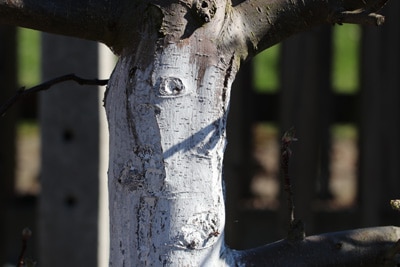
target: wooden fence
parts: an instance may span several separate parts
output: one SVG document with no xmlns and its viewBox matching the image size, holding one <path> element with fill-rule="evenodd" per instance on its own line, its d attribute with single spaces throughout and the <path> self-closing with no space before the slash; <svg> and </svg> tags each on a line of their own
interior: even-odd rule
<svg viewBox="0 0 400 267">
<path fill-rule="evenodd" d="M 399 224 L 400 218 L 389 206 L 389 199 L 400 198 L 400 162 L 398 154 L 400 143 L 399 77 L 400 63 L 400 3 L 392 0 L 386 9 L 387 23 L 381 28 L 370 27 L 362 29 L 360 87 L 357 94 L 343 95 L 333 93 L 331 74 L 332 30 L 330 26 L 321 27 L 294 37 L 282 43 L 280 51 L 279 84 L 278 93 L 256 93 L 253 87 L 251 63 L 242 69 L 234 85 L 228 125 L 228 145 L 225 157 L 225 175 L 227 191 L 227 241 L 233 248 L 245 248 L 280 239 L 285 236 L 287 211 L 283 195 L 279 194 L 273 205 L 266 207 L 251 204 L 254 199 L 254 175 L 261 166 L 254 158 L 254 127 L 263 122 L 270 122 L 277 126 L 279 132 L 276 136 L 275 145 L 282 132 L 292 126 L 296 127 L 299 141 L 293 145 L 293 155 L 290 171 L 294 180 L 296 213 L 306 224 L 307 234 L 377 225 Z M 54 127 L 42 130 L 48 134 L 56 133 L 55 142 L 61 142 L 65 153 L 70 152 L 69 159 L 77 159 L 75 163 L 48 163 L 49 166 L 59 166 L 50 170 L 42 170 L 42 175 L 63 177 L 58 186 L 49 178 L 42 177 L 44 184 L 40 203 L 34 198 L 22 203 L 10 193 L 12 185 L 12 175 L 5 173 L 3 166 L 12 166 L 14 162 L 8 163 L 11 149 L 0 157 L 0 172 L 2 184 L 0 189 L 1 209 L 7 211 L 0 221 L 0 265 L 19 254 L 19 237 L 16 233 L 27 223 L 31 223 L 39 236 L 31 245 L 40 243 L 31 253 L 33 258 L 46 258 L 47 262 L 42 260 L 40 266 L 88 266 L 99 265 L 103 260 L 100 250 L 94 251 L 92 241 L 102 243 L 98 236 L 100 220 L 94 218 L 100 216 L 102 203 L 98 203 L 98 193 L 102 183 L 97 184 L 98 174 L 92 167 L 92 184 L 82 184 L 76 174 L 85 172 L 69 167 L 65 172 L 60 165 L 83 167 L 82 161 L 89 158 L 78 154 L 74 148 L 86 143 L 81 137 L 93 140 L 93 136 L 73 127 L 71 121 L 81 120 L 79 112 L 75 110 L 76 117 L 50 123 L 56 118 L 48 118 L 47 124 Z M 330 188 L 332 176 L 330 169 L 332 141 L 330 127 L 338 123 L 352 123 L 358 131 L 357 148 L 358 152 L 356 201 L 352 205 L 337 208 L 327 205 L 332 198 Z M 86 48 L 85 56 L 92 56 L 90 68 L 97 68 L 96 48 Z M 6 134 L 5 129 L 10 129 L 9 138 L 3 140 L 12 140 L 15 122 L 4 126 L 2 120 L 0 134 Z M 73 238 L 81 239 L 83 232 L 88 246 L 80 243 L 79 255 L 72 255 L 78 243 Z M 68 231 L 55 225 L 55 221 L 68 222 Z M 75 185 L 69 182 L 67 171 L 74 173 Z M 13 77 L 3 73 L 5 68 L 0 66 L 0 77 Z M 13 217 L 15 206 L 23 216 Z M 51 151 L 46 160 L 64 157 L 54 157 Z M 38 209 L 40 218 L 35 219 L 34 211 Z M 15 141 L 4 141 L 1 148 Z M 64 38 L 60 43 L 70 46 Z M 101 147 L 87 150 L 96 152 Z M 93 164 L 99 166 L 98 157 Z M 50 202 L 60 206 L 50 207 Z M 89 213 L 88 220 L 81 220 Z M 47 112 L 59 116 L 59 112 Z M 0 49 L 0 53 L 6 51 L 11 49 Z M 67 53 L 65 60 L 72 58 Z M 0 59 L 4 58 L 6 54 L 0 54 Z M 93 103 L 93 108 L 97 110 L 97 104 Z M 46 67 L 50 74 L 53 69 Z M 57 61 L 65 63 L 61 57 Z M 45 235 L 39 232 L 48 231 Z"/>
<path fill-rule="evenodd" d="M 40 194 L 36 196 L 18 195 L 14 190 L 16 181 L 15 170 L 15 161 L 17 112 L 24 113 L 14 106 L 0 122 L 1 129 L 0 170 L 1 185 L 0 190 L 0 266 L 16 265 L 21 248 L 21 233 L 24 226 L 32 229 L 33 235 L 28 244 L 27 257 L 38 262 L 39 266 L 108 266 L 108 210 L 106 182 L 108 151 L 108 137 L 104 111 L 102 107 L 104 88 L 98 89 L 92 86 L 81 86 L 74 83 L 65 83 L 53 87 L 51 91 L 39 95 L 35 98 L 40 100 L 36 105 L 39 112 L 31 109 L 28 114 L 40 113 L 37 119 L 41 129 L 41 169 L 39 174 L 40 186 Z M 110 74 L 115 63 L 110 51 L 97 43 L 54 35 L 42 34 L 41 61 L 42 79 L 46 80 L 73 72 L 82 77 L 107 78 Z M 2 102 L 16 90 L 16 77 L 15 28 L 5 27 L 0 32 L 0 60 L 0 73 L 7 91 L 0 95 Z M 28 102 L 23 101 L 18 104 L 23 105 Z"/>
<path fill-rule="evenodd" d="M 397 15 L 400 11 L 400 5 L 397 1 L 389 4 L 386 9 L 387 23 L 382 28 L 372 27 L 362 28 L 360 59 L 360 87 L 355 94 L 342 94 L 334 93 L 332 82 L 332 27 L 326 26 L 293 37 L 283 42 L 280 49 L 279 70 L 280 87 L 277 94 L 257 93 L 252 84 L 252 72 L 250 64 L 242 70 L 235 84 L 228 126 L 228 144 L 225 162 L 228 198 L 227 235 L 228 241 L 234 248 L 247 248 L 284 237 L 287 226 L 287 210 L 284 196 L 280 195 L 277 206 L 273 208 L 258 208 L 248 204 L 251 199 L 257 198 L 250 190 L 255 171 L 253 166 L 257 164 L 254 158 L 254 125 L 265 122 L 277 124 L 280 134 L 294 125 L 299 141 L 293 145 L 293 154 L 290 171 L 294 181 L 296 215 L 305 222 L 307 234 L 311 234 L 359 227 L 400 224 L 400 215 L 390 208 L 389 201 L 400 197 L 400 160 L 399 156 L 400 116 L 400 74 L 400 19 Z M 356 194 L 355 203 L 346 207 L 335 207 L 328 204 L 332 202 L 331 190 L 332 140 L 331 132 L 332 126 L 339 123 L 353 124 L 359 133 L 356 141 L 357 149 Z M 342 190 L 347 190 L 345 183 Z"/>
</svg>

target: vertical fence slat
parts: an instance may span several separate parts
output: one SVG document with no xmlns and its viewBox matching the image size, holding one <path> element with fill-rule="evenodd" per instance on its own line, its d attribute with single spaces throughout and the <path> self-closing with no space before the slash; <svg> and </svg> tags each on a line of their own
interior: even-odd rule
<svg viewBox="0 0 400 267">
<path fill-rule="evenodd" d="M 321 96 L 330 94 L 330 83 L 329 83 L 331 63 L 330 55 L 331 51 L 330 28 L 321 27 L 310 32 L 296 36 L 283 43 L 281 65 L 281 97 L 280 118 L 281 130 L 285 131 L 294 125 L 296 129 L 296 134 L 300 141 L 293 145 L 294 153 L 290 170 L 294 186 L 296 209 L 297 216 L 307 222 L 307 229 L 309 233 L 314 231 L 314 221 L 312 207 L 316 197 L 317 180 L 319 173 L 318 167 L 321 153 L 328 153 L 328 151 L 321 151 L 322 140 L 329 140 L 329 127 L 330 121 L 327 108 L 329 107 L 326 97 Z"/>
<path fill-rule="evenodd" d="M 383 54 L 381 58 L 382 64 L 382 75 L 381 88 L 377 89 L 382 93 L 382 99 L 383 103 L 382 108 L 383 115 L 382 120 L 382 148 L 383 168 L 381 176 L 379 180 L 383 182 L 380 204 L 384 210 L 394 213 L 388 205 L 389 199 L 400 198 L 400 159 L 399 155 L 400 143 L 400 82 L 399 78 L 400 74 L 400 19 L 398 15 L 400 11 L 400 5 L 399 1 L 395 1 L 386 11 L 385 15 L 389 18 L 385 26 L 381 30 L 382 37 L 384 44 Z M 391 220 L 386 220 L 385 216 L 381 216 L 381 223 L 395 223 Z"/>
<path fill-rule="evenodd" d="M 245 68 L 241 69 L 237 76 L 232 88 L 231 101 L 228 121 L 227 126 L 227 137 L 228 143 L 224 159 L 224 177 L 227 189 L 226 216 L 227 216 L 226 223 L 227 241 L 229 245 L 238 248 L 243 246 L 243 242 L 236 233 L 241 232 L 246 232 L 244 221 L 240 217 L 240 202 L 249 195 L 251 177 L 250 172 L 250 163 L 252 158 L 251 131 L 253 119 L 251 105 L 251 69 L 248 64 Z"/>
<path fill-rule="evenodd" d="M 390 4 L 387 16 L 390 18 L 384 26 L 379 28 L 365 27 L 363 32 L 362 67 L 362 84 L 360 114 L 360 171 L 359 186 L 362 224 L 366 226 L 377 225 L 384 223 L 394 223 L 393 216 L 387 221 L 386 216 L 390 214 L 389 199 L 398 197 L 400 188 L 399 177 L 399 143 L 398 138 L 400 134 L 399 84 L 399 71 L 400 63 L 399 48 L 400 44 L 399 35 L 399 19 L 397 15 L 400 10 L 400 4 L 396 1 Z"/>
<path fill-rule="evenodd" d="M 99 147 L 99 107 L 100 103 L 98 87 L 90 86 L 80 86 L 70 81 L 56 86 L 41 96 L 40 111 L 42 146 L 41 192 L 39 210 L 40 250 L 40 266 L 97 266 L 97 259 L 99 196 L 99 155 L 101 147 Z M 73 72 L 78 75 L 90 78 L 98 78 L 98 45 L 92 42 L 46 34 L 43 34 L 42 43 L 43 76 L 44 80 Z"/>
<path fill-rule="evenodd" d="M 378 29 L 365 29 L 363 34 L 362 65 L 362 78 L 361 82 L 362 86 L 360 112 L 360 141 L 359 148 L 360 152 L 359 199 L 362 214 L 361 218 L 363 226 L 377 225 L 379 220 L 379 196 L 381 193 L 381 182 L 379 178 L 382 168 L 382 162 L 380 146 L 380 133 L 382 129 L 380 128 L 381 110 L 381 94 L 379 90 L 381 78 L 380 72 L 379 52 L 381 49 L 381 43 L 379 40 L 379 34 Z"/>
</svg>

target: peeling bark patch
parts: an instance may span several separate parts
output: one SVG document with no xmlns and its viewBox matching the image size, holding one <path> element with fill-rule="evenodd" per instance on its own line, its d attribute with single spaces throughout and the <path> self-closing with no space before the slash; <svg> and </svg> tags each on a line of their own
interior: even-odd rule
<svg viewBox="0 0 400 267">
<path fill-rule="evenodd" d="M 132 90 L 133 91 L 131 86 L 134 86 L 132 85 L 125 85 L 125 108 L 127 123 L 129 126 L 129 130 L 132 135 L 134 138 L 135 141 L 136 139 L 136 133 L 133 121 L 133 116 L 130 109 L 130 98 L 132 94 Z M 133 78 L 128 79 L 131 80 L 133 80 Z M 136 74 L 136 69 L 135 72 Z"/>
<path fill-rule="evenodd" d="M 219 234 L 218 229 L 220 225 L 219 219 L 217 214 L 212 212 L 204 212 L 195 214 L 187 221 L 186 225 L 181 228 L 181 234 L 178 238 L 178 246 L 191 250 L 196 249 L 200 249 L 208 247 L 213 245 L 215 239 Z"/>
<path fill-rule="evenodd" d="M 153 149 L 151 147 L 147 146 L 139 146 L 141 147 L 137 147 L 134 149 L 134 153 L 141 159 L 145 161 L 147 161 L 151 159 L 153 155 Z"/>
<path fill-rule="evenodd" d="M 233 63 L 235 55 L 233 54 L 231 58 L 230 59 L 227 70 L 225 75 L 224 82 L 224 84 L 223 82 L 225 88 L 229 87 L 228 86 L 228 83 L 231 76 L 233 67 Z"/>
<path fill-rule="evenodd" d="M 226 99 L 227 93 L 227 91 L 229 87 L 229 80 L 231 79 L 233 66 L 234 59 L 235 55 L 233 54 L 229 62 L 228 67 L 226 71 L 225 77 L 224 77 L 222 97 L 222 102 L 224 105 L 225 106 Z"/>
<path fill-rule="evenodd" d="M 134 191 L 138 190 L 143 189 L 144 185 L 144 174 L 134 167 L 131 161 L 127 162 L 129 163 L 126 163 L 117 179 L 117 183 L 126 188 L 130 191 Z"/>
</svg>

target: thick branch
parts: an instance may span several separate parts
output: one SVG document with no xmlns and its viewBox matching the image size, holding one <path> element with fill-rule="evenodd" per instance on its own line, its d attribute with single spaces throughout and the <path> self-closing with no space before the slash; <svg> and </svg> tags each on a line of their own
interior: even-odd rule
<svg viewBox="0 0 400 267">
<path fill-rule="evenodd" d="M 236 28 L 240 27 L 247 36 L 247 46 L 250 55 L 254 54 L 267 48 L 294 34 L 307 30 L 314 26 L 326 23 L 349 23 L 373 25 L 381 25 L 384 21 L 384 16 L 375 13 L 385 5 L 388 0 L 375 0 L 365 1 L 345 0 L 341 1 L 335 0 L 318 1 L 312 0 L 247 0 L 234 7 L 233 16 L 240 17 L 231 27 Z"/>
<path fill-rule="evenodd" d="M 0 0 L 0 24 L 7 24 L 24 27 L 57 34 L 72 36 L 89 40 L 100 41 L 110 46 L 114 46 L 114 41 L 118 33 L 119 19 L 121 16 L 123 8 L 122 1 L 95 0 L 91 1 L 71 0 L 67 1 L 63 0 Z"/>
<path fill-rule="evenodd" d="M 369 228 L 346 231 L 313 236 L 308 237 L 301 241 L 292 241 L 284 240 L 258 248 L 236 253 L 240 254 L 236 260 L 237 266 L 295 266 L 299 267 L 306 266 L 340 266 L 344 267 L 349 266 L 353 267 L 356 266 L 398 266 L 399 262 L 395 255 L 399 253 L 400 228 L 391 226 L 381 227 Z"/>
</svg>

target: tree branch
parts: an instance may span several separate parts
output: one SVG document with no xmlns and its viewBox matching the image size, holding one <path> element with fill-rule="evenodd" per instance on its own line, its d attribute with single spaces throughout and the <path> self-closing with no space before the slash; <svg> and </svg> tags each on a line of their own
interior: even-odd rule
<svg viewBox="0 0 400 267">
<path fill-rule="evenodd" d="M 29 28 L 51 33 L 76 37 L 84 39 L 103 42 L 109 46 L 113 46 L 117 36 L 123 7 L 118 1 L 96 0 L 89 1 L 71 0 L 67 1 L 63 0 L 0 0 L 0 24 L 7 24 Z"/>
<path fill-rule="evenodd" d="M 398 266 L 400 262 L 397 256 L 399 252 L 400 227 L 387 226 L 385 227 L 378 227 L 361 229 L 311 236 L 299 241 L 282 240 L 274 243 L 257 248 L 240 252 L 237 252 L 236 262 L 237 266 L 273 266 L 277 267 L 294 266 L 300 267 L 313 266 L 336 266 L 347 267 L 361 266 L 365 267 L 390 266 Z"/>
<path fill-rule="evenodd" d="M 28 89 L 26 89 L 23 87 L 16 91 L 17 92 L 2 105 L 0 107 L 0 116 L 3 116 L 8 109 L 17 101 L 22 97 L 41 91 L 47 90 L 56 84 L 67 81 L 74 81 L 81 85 L 106 85 L 109 80 L 86 79 L 79 77 L 74 74 L 70 74 L 61 76 L 48 81 L 41 84 Z"/>
<path fill-rule="evenodd" d="M 309 29 L 314 26 L 326 23 L 336 24 L 349 23 L 372 25 L 382 25 L 384 22 L 384 16 L 376 14 L 386 3 L 389 0 L 372 0 L 366 1 L 356 0 L 344 0 L 340 1 L 334 0 L 319 1 L 311 0 L 248 0 L 242 2 L 233 8 L 233 16 L 237 16 L 241 18 L 235 23 L 230 26 L 232 29 L 240 27 L 247 36 L 246 36 L 249 55 L 254 55 L 292 35 Z"/>
</svg>

